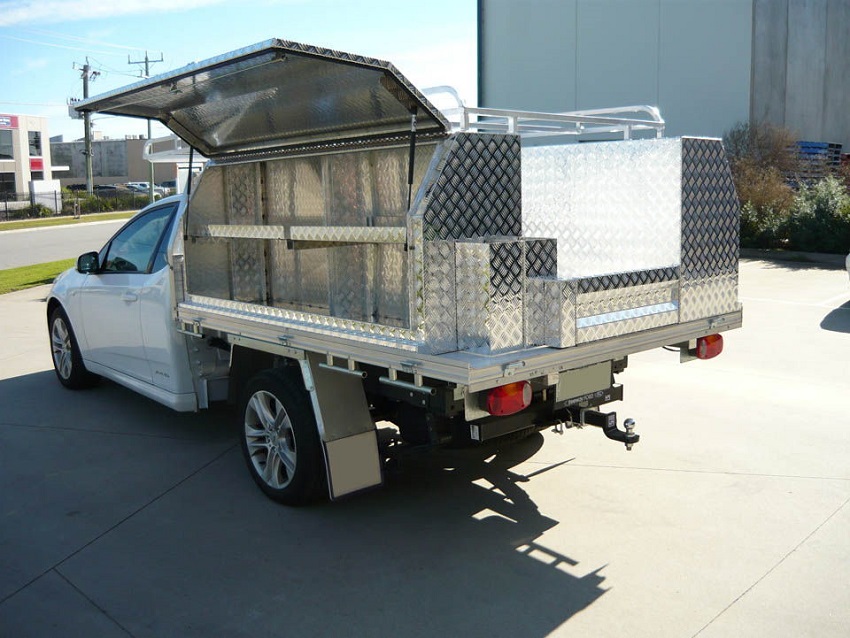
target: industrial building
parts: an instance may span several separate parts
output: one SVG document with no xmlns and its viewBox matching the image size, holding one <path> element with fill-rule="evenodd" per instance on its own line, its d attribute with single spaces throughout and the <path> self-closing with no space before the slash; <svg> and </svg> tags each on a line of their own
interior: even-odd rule
<svg viewBox="0 0 850 638">
<path fill-rule="evenodd" d="M 45 117 L 17 114 L 0 114 L 0 192 L 5 195 L 29 192 L 31 182 L 51 181 L 53 169 L 48 144 L 48 121 Z"/>
<path fill-rule="evenodd" d="M 133 136 L 123 139 L 93 139 L 92 144 L 93 185 L 142 181 L 149 181 L 149 163 L 143 159 L 143 148 L 147 141 L 144 137 Z M 63 188 L 74 184 L 86 184 L 85 142 L 81 140 L 66 142 L 55 139 L 50 142 L 51 154 L 56 162 L 67 166 L 68 170 L 57 175 Z M 154 183 L 177 179 L 177 165 L 172 163 L 156 163 L 154 167 Z"/>
</svg>

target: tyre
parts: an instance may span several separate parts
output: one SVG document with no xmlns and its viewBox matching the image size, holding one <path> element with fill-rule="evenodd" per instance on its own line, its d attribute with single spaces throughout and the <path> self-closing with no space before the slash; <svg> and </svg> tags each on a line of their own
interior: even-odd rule
<svg viewBox="0 0 850 638">
<path fill-rule="evenodd" d="M 89 372 L 84 366 L 77 341 L 69 320 L 61 307 L 56 307 L 49 317 L 49 331 L 53 364 L 58 380 L 66 387 L 72 389 L 80 389 L 93 386 L 98 382 L 99 377 Z"/>
<path fill-rule="evenodd" d="M 298 373 L 286 370 L 267 370 L 256 375 L 246 386 L 241 403 L 241 414 L 240 440 L 243 454 L 253 479 L 264 493 L 274 500 L 289 505 L 305 505 L 327 496 L 323 456 L 316 422 L 308 393 L 304 389 Z"/>
</svg>

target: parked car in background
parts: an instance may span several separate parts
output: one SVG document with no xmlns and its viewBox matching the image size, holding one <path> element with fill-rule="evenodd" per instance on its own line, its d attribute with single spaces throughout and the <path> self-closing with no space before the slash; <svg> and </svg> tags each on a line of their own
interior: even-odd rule
<svg viewBox="0 0 850 638">
<path fill-rule="evenodd" d="M 149 182 L 130 182 L 125 184 L 128 189 L 134 192 L 144 194 L 148 194 L 150 190 Z M 158 186 L 154 186 L 154 198 L 158 199 L 167 195 L 166 191 Z"/>
<path fill-rule="evenodd" d="M 846 269 L 848 273 L 848 277 L 850 277 L 850 254 L 847 255 L 845 262 Z"/>
<path fill-rule="evenodd" d="M 176 194 L 177 186 L 177 180 L 167 180 L 155 185 L 164 190 L 169 195 Z"/>
<path fill-rule="evenodd" d="M 131 190 L 121 185 L 113 184 L 107 184 L 105 185 L 97 185 L 93 186 L 93 193 L 101 197 L 117 197 L 123 194 L 132 194 Z"/>
</svg>

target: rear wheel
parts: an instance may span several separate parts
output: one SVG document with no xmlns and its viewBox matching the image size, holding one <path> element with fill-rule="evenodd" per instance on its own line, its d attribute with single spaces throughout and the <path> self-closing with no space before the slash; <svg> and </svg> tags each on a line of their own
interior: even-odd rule
<svg viewBox="0 0 850 638">
<path fill-rule="evenodd" d="M 79 389 L 89 387 L 97 383 L 99 377 L 85 369 L 76 339 L 67 316 L 61 307 L 56 307 L 50 315 L 49 324 L 52 357 L 55 371 L 60 383 L 71 389 Z"/>
<path fill-rule="evenodd" d="M 316 422 L 308 395 L 297 374 L 286 370 L 267 370 L 256 375 L 246 386 L 240 410 L 242 421 L 240 441 L 244 456 L 253 479 L 265 494 L 276 501 L 290 505 L 300 505 L 312 502 L 327 494 L 323 458 Z"/>
</svg>

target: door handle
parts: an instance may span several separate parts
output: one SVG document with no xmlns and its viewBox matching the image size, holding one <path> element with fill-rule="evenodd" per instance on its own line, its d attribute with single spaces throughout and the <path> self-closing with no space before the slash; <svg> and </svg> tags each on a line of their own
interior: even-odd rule
<svg viewBox="0 0 850 638">
<path fill-rule="evenodd" d="M 138 300 L 138 294 L 131 292 L 124 292 L 121 297 L 122 301 L 130 302 L 134 302 Z"/>
</svg>

